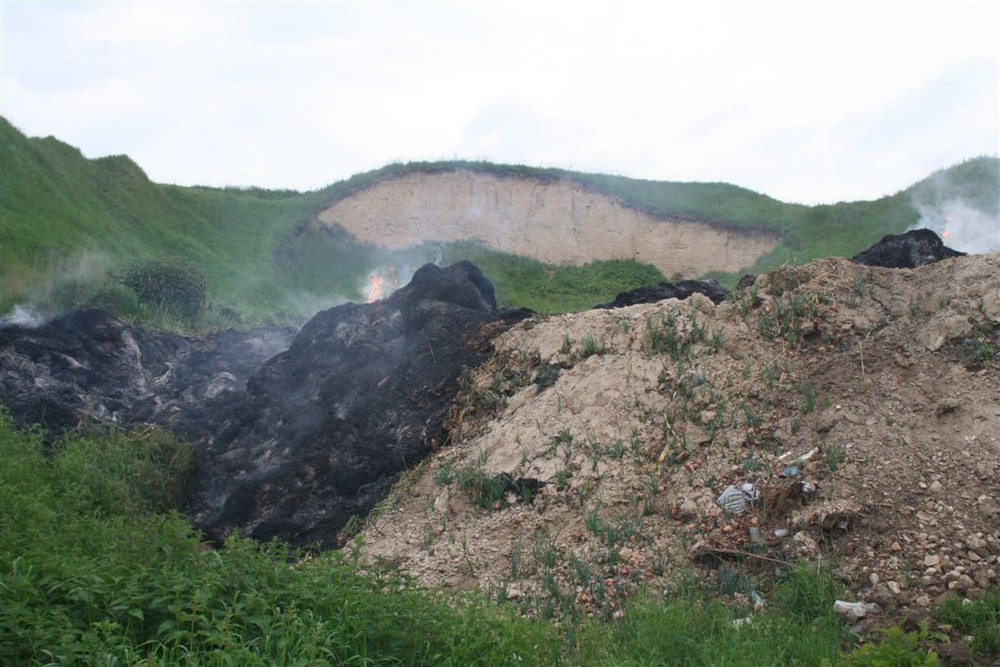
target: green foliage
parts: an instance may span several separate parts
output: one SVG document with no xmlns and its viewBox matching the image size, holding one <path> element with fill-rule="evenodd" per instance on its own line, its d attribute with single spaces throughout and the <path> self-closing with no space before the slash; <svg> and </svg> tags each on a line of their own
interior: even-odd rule
<svg viewBox="0 0 1000 667">
<path fill-rule="evenodd" d="M 120 279 L 123 284 L 134 292 L 140 304 L 157 314 L 177 316 L 188 322 L 194 322 L 203 311 L 206 301 L 206 280 L 200 269 L 189 262 L 179 258 L 167 260 L 150 260 L 133 264 L 125 269 Z"/>
<path fill-rule="evenodd" d="M 479 600 L 438 602 L 389 570 L 362 577 L 341 553 L 303 561 L 286 547 L 231 537 L 219 551 L 208 548 L 178 513 L 147 514 L 170 501 L 161 486 L 146 487 L 175 465 L 175 447 L 153 435 L 116 436 L 110 442 L 70 437 L 51 446 L 41 432 L 20 433 L 0 418 L 0 627 L 0 664 L 411 664 L 415 665 L 554 664 L 560 644 L 551 626 L 531 623 Z"/>
<path fill-rule="evenodd" d="M 859 647 L 837 662 L 838 667 L 856 665 L 867 667 L 935 667 L 941 664 L 938 657 L 933 651 L 923 647 L 938 642 L 948 642 L 947 635 L 930 631 L 929 622 L 925 619 L 916 631 L 906 632 L 897 626 L 882 629 L 878 640 Z"/>
<path fill-rule="evenodd" d="M 953 597 L 947 600 L 936 612 L 935 616 L 942 622 L 959 629 L 962 633 L 974 637 L 969 648 L 974 656 L 1000 656 L 1000 589 L 994 589 L 983 593 L 977 600 L 969 600 Z"/>
<path fill-rule="evenodd" d="M 485 509 L 490 509 L 498 505 L 503 508 L 507 505 L 506 496 L 509 479 L 503 475 L 488 475 L 481 466 L 463 468 L 456 471 L 455 478 L 460 489 L 469 493 L 474 503 Z"/>
<path fill-rule="evenodd" d="M 776 588 L 764 611 L 749 616 L 745 609 L 727 606 L 717 599 L 704 599 L 696 584 L 681 587 L 665 598 L 657 599 L 647 593 L 627 608 L 623 621 L 612 624 L 590 624 L 583 629 L 577 664 L 600 665 L 644 665 L 659 664 L 682 665 L 813 665 L 838 658 L 840 642 L 846 637 L 843 624 L 832 611 L 834 586 L 827 573 L 813 569 L 795 569 L 787 580 Z"/>
</svg>

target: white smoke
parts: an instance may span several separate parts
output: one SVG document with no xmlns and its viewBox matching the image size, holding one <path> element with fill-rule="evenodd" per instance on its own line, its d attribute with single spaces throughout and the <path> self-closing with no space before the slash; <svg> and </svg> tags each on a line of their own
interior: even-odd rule
<svg viewBox="0 0 1000 667">
<path fill-rule="evenodd" d="M 0 327 L 9 326 L 18 326 L 32 328 L 36 328 L 43 325 L 49 318 L 36 309 L 35 307 L 28 304 L 16 304 L 9 313 L 0 317 Z"/>
<path fill-rule="evenodd" d="M 951 199 L 935 204 L 920 204 L 916 206 L 921 219 L 915 228 L 929 228 L 940 236 L 947 247 L 971 254 L 1000 252 L 1000 219 L 971 206 L 959 199 Z"/>
</svg>

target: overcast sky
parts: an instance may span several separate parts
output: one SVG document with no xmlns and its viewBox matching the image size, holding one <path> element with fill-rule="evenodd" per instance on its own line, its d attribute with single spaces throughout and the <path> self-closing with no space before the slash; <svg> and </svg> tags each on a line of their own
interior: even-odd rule
<svg viewBox="0 0 1000 667">
<path fill-rule="evenodd" d="M 477 159 L 610 173 L 657 180 L 732 182 L 787 201 L 812 203 L 873 198 L 898 191 L 934 171 L 968 158 L 1000 153 L 1000 4 L 994 0 L 910 0 L 610 2 L 519 2 L 47 3 L 2 1 L 0 20 L 0 113 L 30 136 L 55 135 L 91 157 L 127 153 L 157 182 L 315 189 L 391 162 L 430 159 Z"/>
</svg>

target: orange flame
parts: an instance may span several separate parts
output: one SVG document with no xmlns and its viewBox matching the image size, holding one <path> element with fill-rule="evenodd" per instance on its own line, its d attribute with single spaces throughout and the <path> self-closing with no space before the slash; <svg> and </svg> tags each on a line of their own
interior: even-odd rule
<svg viewBox="0 0 1000 667">
<path fill-rule="evenodd" d="M 372 303 L 381 299 L 385 296 L 385 279 L 373 274 L 370 276 L 368 285 L 366 289 L 366 303 Z"/>
</svg>

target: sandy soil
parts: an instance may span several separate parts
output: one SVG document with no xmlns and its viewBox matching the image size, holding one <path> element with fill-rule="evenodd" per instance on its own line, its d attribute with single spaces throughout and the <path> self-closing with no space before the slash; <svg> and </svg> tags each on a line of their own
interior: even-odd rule
<svg viewBox="0 0 1000 667">
<path fill-rule="evenodd" d="M 493 360 L 470 375 L 465 399 L 454 407 L 451 442 L 402 480 L 364 528 L 364 559 L 394 563 L 426 585 L 455 589 L 483 588 L 533 614 L 561 614 L 574 607 L 610 617 L 621 614 L 620 604 L 643 584 L 661 590 L 687 571 L 724 588 L 726 572 L 746 573 L 753 584 L 737 591 L 751 607 L 757 593 L 766 604 L 769 576 L 781 562 L 803 559 L 828 562 L 855 599 L 879 603 L 884 620 L 926 608 L 946 594 L 969 596 L 998 583 L 1000 556 L 1000 365 L 992 353 L 1000 350 L 1000 254 L 953 259 L 915 270 L 877 269 L 834 258 L 768 273 L 718 307 L 705 298 L 530 319 L 498 337 Z M 739 513 L 726 513 L 716 500 L 728 487 L 750 484 L 752 501 Z M 501 498 L 482 502 L 475 493 L 489 479 L 511 482 Z M 533 495 L 531 479 L 544 485 Z"/>
<path fill-rule="evenodd" d="M 548 263 L 582 264 L 599 259 L 633 259 L 656 266 L 667 276 L 695 277 L 710 271 L 737 272 L 753 266 L 757 259 L 774 248 L 777 239 L 766 235 L 743 233 L 689 220 L 657 218 L 569 180 L 543 180 L 458 170 L 433 173 L 414 173 L 382 181 L 329 206 L 318 214 L 318 223 L 339 226 L 364 242 L 398 250 L 427 241 L 472 240 L 501 251 L 532 257 Z"/>
</svg>

